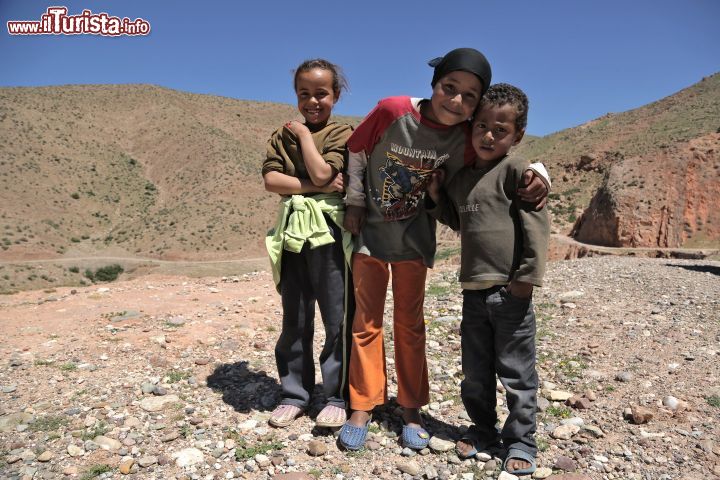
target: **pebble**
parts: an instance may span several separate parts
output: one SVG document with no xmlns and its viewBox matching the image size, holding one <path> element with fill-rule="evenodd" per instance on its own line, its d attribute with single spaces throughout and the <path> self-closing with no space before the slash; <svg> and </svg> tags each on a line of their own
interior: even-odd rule
<svg viewBox="0 0 720 480">
<path fill-rule="evenodd" d="M 557 401 L 564 402 L 573 397 L 573 393 L 569 392 L 557 390 L 551 390 L 546 393 L 546 398 L 551 401 Z"/>
<path fill-rule="evenodd" d="M 429 441 L 429 447 L 433 450 L 437 452 L 445 452 L 453 450 L 456 447 L 454 442 L 443 439 L 436 436 L 432 436 Z"/>
<path fill-rule="evenodd" d="M 122 446 L 121 442 L 115 439 L 110 438 L 105 436 L 96 436 L 93 441 L 101 448 L 111 451 L 115 451 L 119 450 Z"/>
<path fill-rule="evenodd" d="M 265 468 L 271 465 L 271 463 L 272 463 L 270 458 L 263 454 L 256 454 L 254 458 L 255 461 L 260 467 Z"/>
<path fill-rule="evenodd" d="M 545 479 L 551 476 L 553 472 L 551 468 L 544 467 L 540 467 L 533 473 L 532 478 L 537 479 Z"/>
<path fill-rule="evenodd" d="M 551 436 L 556 439 L 567 440 L 571 438 L 580 431 L 580 427 L 576 425 L 569 424 L 559 426 L 552 431 Z"/>
<path fill-rule="evenodd" d="M 561 425 L 575 425 L 581 428 L 584 424 L 584 420 L 582 418 L 578 417 L 573 417 L 561 420 Z"/>
<path fill-rule="evenodd" d="M 553 468 L 569 472 L 575 471 L 577 468 L 577 463 L 572 459 L 566 456 L 560 455 L 556 460 Z"/>
<path fill-rule="evenodd" d="M 638 406 L 631 406 L 631 418 L 634 424 L 645 424 L 652 420 L 654 416 L 653 412 L 646 408 Z"/>
<path fill-rule="evenodd" d="M 674 411 L 675 411 L 680 407 L 681 403 L 682 402 L 675 397 L 673 396 L 667 396 L 663 398 L 662 404 L 667 407 Z"/>
<path fill-rule="evenodd" d="M 201 463 L 205 461 L 203 453 L 199 449 L 195 448 L 188 448 L 174 453 L 173 452 L 172 456 L 175 460 L 176 465 L 179 467 L 185 467 L 195 465 Z"/>
<path fill-rule="evenodd" d="M 414 457 L 418 452 L 408 447 L 404 447 L 400 452 L 402 456 L 407 457 Z"/>
<path fill-rule="evenodd" d="M 185 324 L 186 323 L 186 319 L 182 316 L 178 315 L 180 316 L 173 316 L 166 320 L 167 323 L 172 326 L 181 326 Z"/>
<path fill-rule="evenodd" d="M 174 431 L 165 435 L 161 438 L 161 441 L 165 443 L 175 440 L 180 437 L 180 433 L 178 431 Z"/>
<path fill-rule="evenodd" d="M 308 443 L 307 451 L 309 455 L 316 457 L 324 455 L 327 453 L 327 448 L 326 444 L 321 441 L 313 440 Z"/>
<path fill-rule="evenodd" d="M 148 455 L 147 456 L 143 456 L 138 459 L 138 465 L 141 467 L 146 468 L 155 464 L 158 462 L 158 458 L 156 456 Z"/>
<path fill-rule="evenodd" d="M 120 462 L 119 467 L 119 472 L 124 475 L 127 475 L 131 473 L 132 468 L 135 464 L 134 459 L 130 458 L 128 459 L 124 459 Z"/>
<path fill-rule="evenodd" d="M 589 409 L 591 406 L 591 402 L 590 398 L 573 396 L 565 402 L 570 406 L 576 409 Z"/>
<path fill-rule="evenodd" d="M 163 396 L 167 395 L 168 392 L 166 388 L 159 385 L 155 385 L 153 389 L 152 394 L 158 396 Z"/>
<path fill-rule="evenodd" d="M 73 457 L 77 457 L 81 456 L 85 454 L 85 450 L 84 449 L 73 444 L 72 444 L 67 447 L 67 451 L 70 456 Z"/>
<path fill-rule="evenodd" d="M 475 459 L 480 462 L 488 462 L 492 460 L 492 456 L 485 452 L 479 452 L 475 455 Z"/>
<path fill-rule="evenodd" d="M 503 470 L 498 477 L 498 480 L 519 480 L 519 477 Z M 474 477 L 475 476 L 471 477 L 474 478 Z"/>
<path fill-rule="evenodd" d="M 50 451 L 44 451 L 44 452 L 40 454 L 36 459 L 40 462 L 46 462 L 50 461 L 53 457 L 54 456 L 52 452 Z"/>
<path fill-rule="evenodd" d="M 599 427 L 592 425 L 582 425 L 582 430 L 585 431 L 589 432 L 591 434 L 596 438 L 600 438 L 604 437 L 604 433 Z"/>
<path fill-rule="evenodd" d="M 124 426 L 128 428 L 133 428 L 142 425 L 142 423 L 138 418 L 130 416 L 132 417 L 126 417 L 123 423 Z"/>
<path fill-rule="evenodd" d="M 251 430 L 255 429 L 258 425 L 258 421 L 253 419 L 250 419 L 243 422 L 238 425 L 238 429 L 242 432 L 250 431 Z"/>
<path fill-rule="evenodd" d="M 15 385 L 9 385 L 11 386 L 6 386 L 2 387 L 2 393 L 11 393 L 16 391 L 17 390 L 17 386 Z"/>
<path fill-rule="evenodd" d="M 559 294 L 558 298 L 561 303 L 568 303 L 572 301 L 577 300 L 584 297 L 585 293 L 581 291 L 577 290 L 572 290 Z"/>
<path fill-rule="evenodd" d="M 414 461 L 410 460 L 411 461 L 401 462 L 396 465 L 397 469 L 406 474 L 410 475 L 414 477 L 420 475 L 421 471 L 422 471 L 418 463 Z"/>
<path fill-rule="evenodd" d="M 175 395 L 167 395 L 163 396 L 159 396 L 147 397 L 140 401 L 140 407 L 144 410 L 148 412 L 155 412 L 163 410 L 166 406 L 172 403 L 179 402 L 180 398 Z"/>
</svg>

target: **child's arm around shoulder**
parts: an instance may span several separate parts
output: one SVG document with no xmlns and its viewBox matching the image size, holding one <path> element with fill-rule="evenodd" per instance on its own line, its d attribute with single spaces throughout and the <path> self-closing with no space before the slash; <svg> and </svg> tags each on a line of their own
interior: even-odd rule
<svg viewBox="0 0 720 480">
<path fill-rule="evenodd" d="M 535 209 L 540 210 L 546 205 L 551 183 L 550 177 L 548 171 L 542 163 L 536 162 L 526 167 L 517 188 L 517 195 L 524 201 L 535 205 Z"/>
</svg>

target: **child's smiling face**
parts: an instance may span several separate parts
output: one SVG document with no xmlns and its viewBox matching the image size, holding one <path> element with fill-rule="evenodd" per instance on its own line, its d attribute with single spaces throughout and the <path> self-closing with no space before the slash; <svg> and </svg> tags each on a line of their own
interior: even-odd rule
<svg viewBox="0 0 720 480">
<path fill-rule="evenodd" d="M 427 113 L 429 118 L 439 124 L 450 126 L 458 124 L 469 119 L 480 101 L 482 90 L 482 83 L 476 75 L 468 72 L 458 70 L 449 73 L 439 79 L 433 88 L 433 92 L 430 102 L 430 108 Z"/>
<path fill-rule="evenodd" d="M 333 89 L 333 75 L 331 71 L 319 68 L 315 68 L 310 70 L 298 73 L 295 84 L 296 90 L 298 109 L 308 125 L 319 126 L 324 126 L 327 122 L 331 114 L 332 109 L 338 98 L 337 94 Z"/>
</svg>

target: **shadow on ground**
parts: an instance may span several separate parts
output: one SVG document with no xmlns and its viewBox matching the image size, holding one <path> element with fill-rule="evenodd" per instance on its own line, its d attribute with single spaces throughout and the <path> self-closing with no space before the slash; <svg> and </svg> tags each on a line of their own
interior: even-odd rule
<svg viewBox="0 0 720 480">
<path fill-rule="evenodd" d="M 695 271 L 703 273 L 709 273 L 720 277 L 720 267 L 712 265 L 691 265 L 675 264 L 669 263 L 665 266 L 683 268 L 687 270 Z"/>
<path fill-rule="evenodd" d="M 276 379 L 269 376 L 263 371 L 255 371 L 250 368 L 247 361 L 238 361 L 240 362 L 220 364 L 215 369 L 207 378 L 207 386 L 222 394 L 224 402 L 233 407 L 235 411 L 242 413 L 248 413 L 252 410 L 261 411 L 268 411 L 273 409 L 279 400 L 280 386 Z"/>
</svg>

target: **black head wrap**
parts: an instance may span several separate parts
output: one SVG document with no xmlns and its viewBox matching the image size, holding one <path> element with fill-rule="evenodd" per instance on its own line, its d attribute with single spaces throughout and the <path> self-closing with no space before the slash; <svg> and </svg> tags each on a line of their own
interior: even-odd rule
<svg viewBox="0 0 720 480">
<path fill-rule="evenodd" d="M 491 68 L 489 63 L 485 56 L 480 52 L 472 48 L 458 48 L 449 52 L 443 57 L 438 57 L 428 62 L 430 66 L 434 67 L 434 74 L 431 83 L 433 88 L 438 80 L 449 73 L 455 71 L 465 71 L 476 75 L 482 81 L 482 90 L 481 95 L 483 95 L 490 85 L 491 81 Z"/>
</svg>

